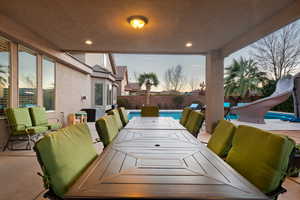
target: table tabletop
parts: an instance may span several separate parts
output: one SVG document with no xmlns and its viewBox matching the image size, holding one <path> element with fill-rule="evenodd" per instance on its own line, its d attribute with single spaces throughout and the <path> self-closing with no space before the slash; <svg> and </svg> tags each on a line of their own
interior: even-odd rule
<svg viewBox="0 0 300 200">
<path fill-rule="evenodd" d="M 65 195 L 65 199 L 166 199 L 207 199 L 264 200 L 268 199 L 265 195 L 234 170 L 230 166 L 208 149 L 205 145 L 201 143 L 186 130 L 136 129 L 123 129 L 116 138 L 76 181 Z"/>
<path fill-rule="evenodd" d="M 171 117 L 133 117 L 129 122 L 124 128 L 127 129 L 152 129 L 150 130 L 156 129 L 160 129 L 171 130 L 176 129 L 181 130 L 185 130 L 185 127 L 184 127 L 176 120 Z"/>
</svg>

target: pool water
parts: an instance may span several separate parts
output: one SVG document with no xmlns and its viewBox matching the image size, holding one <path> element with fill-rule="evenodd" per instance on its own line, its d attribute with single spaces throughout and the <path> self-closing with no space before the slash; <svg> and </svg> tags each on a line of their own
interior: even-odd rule
<svg viewBox="0 0 300 200">
<path fill-rule="evenodd" d="M 293 115 L 291 114 L 279 113 L 271 112 L 267 112 L 267 113 L 264 118 L 267 119 L 280 119 L 293 118 Z M 166 111 L 161 111 L 160 114 L 161 117 L 171 117 L 177 120 L 179 120 L 181 117 L 181 113 L 183 112 L 179 111 L 170 112 Z M 131 119 L 133 117 L 141 116 L 140 113 L 141 112 L 130 112 L 129 115 L 129 119 Z M 236 115 L 230 114 L 229 117 L 231 119 L 236 119 L 239 117 Z"/>
</svg>

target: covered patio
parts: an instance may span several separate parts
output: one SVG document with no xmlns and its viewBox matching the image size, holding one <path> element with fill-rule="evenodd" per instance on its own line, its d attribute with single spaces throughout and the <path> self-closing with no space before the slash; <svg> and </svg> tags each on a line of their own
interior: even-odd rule
<svg viewBox="0 0 300 200">
<path fill-rule="evenodd" d="M 199 136 L 201 141 L 206 141 L 218 121 L 224 118 L 224 58 L 267 35 L 300 18 L 300 0 L 229 0 L 225 1 L 211 0 L 155 0 L 151 1 L 145 0 L 83 1 L 61 0 L 29 0 L 25 1 L 11 0 L 2 0 L 0 8 L 0 34 L 9 45 L 9 79 L 7 107 L 15 108 L 20 107 L 19 94 L 19 76 L 20 72 L 18 52 L 25 47 L 35 52 L 37 64 L 36 106 L 45 106 L 43 100 L 42 68 L 43 58 L 48 57 L 55 65 L 55 99 L 54 108 L 46 113 L 48 117 L 59 116 L 65 125 L 69 113 L 74 113 L 83 108 L 92 107 L 95 103 L 94 85 L 95 73 L 113 88 L 115 77 L 113 53 L 152 54 L 193 54 L 206 56 L 206 92 L 205 133 Z M 35 156 L 31 152 L 23 153 L 7 152 L 0 154 L 0 159 L 13 165 L 12 169 L 4 168 L 2 176 L 9 172 L 18 171 L 19 160 L 26 159 L 25 163 L 37 170 L 37 163 L 31 158 Z M 103 63 L 107 63 L 111 71 L 95 72 L 90 66 L 83 62 L 74 55 L 82 53 L 94 53 L 105 54 Z M 281 199 L 297 200 L 299 194 L 299 178 L 295 180 L 288 179 L 285 183 L 290 192 L 280 196 Z M 133 29 L 126 19 L 136 15 L 147 17 L 148 22 L 143 29 Z M 34 192 L 25 191 L 29 199 L 43 199 L 40 184 Z M 0 124 L 0 138 L 6 139 L 7 132 L 5 122 L 5 117 L 1 115 Z M 105 101 L 114 104 L 113 91 L 108 89 L 103 92 Z M 294 138 L 299 142 L 299 131 L 287 131 L 283 130 L 276 133 L 283 133 Z M 32 173 L 24 173 L 24 178 L 29 179 L 33 177 Z M 5 183 L 0 182 L 0 188 L 6 188 Z M 34 184 L 39 183 L 36 177 L 32 179 Z M 5 197 L 11 197 L 12 192 L 8 193 Z M 5 142 L 1 142 L 1 150 Z M 111 95 L 111 100 L 105 97 Z M 19 200 L 19 195 L 14 197 Z"/>
</svg>

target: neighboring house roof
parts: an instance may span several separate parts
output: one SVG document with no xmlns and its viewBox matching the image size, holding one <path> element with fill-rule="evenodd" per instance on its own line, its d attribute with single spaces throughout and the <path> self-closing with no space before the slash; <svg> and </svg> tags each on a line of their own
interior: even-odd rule
<svg viewBox="0 0 300 200">
<path fill-rule="evenodd" d="M 103 67 L 99 65 L 95 65 L 92 67 L 94 72 L 111 73 L 110 71 Z"/>
<path fill-rule="evenodd" d="M 127 85 L 128 83 L 128 73 L 127 66 L 116 66 L 116 79 L 118 80 L 122 80 L 126 79 Z"/>
<path fill-rule="evenodd" d="M 125 87 L 125 91 L 140 91 L 141 89 L 141 88 L 139 84 L 140 83 L 128 83 Z"/>
</svg>

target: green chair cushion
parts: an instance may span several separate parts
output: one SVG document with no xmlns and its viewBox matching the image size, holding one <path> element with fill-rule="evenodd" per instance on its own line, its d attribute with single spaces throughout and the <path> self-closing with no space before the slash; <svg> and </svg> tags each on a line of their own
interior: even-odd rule
<svg viewBox="0 0 300 200">
<path fill-rule="evenodd" d="M 182 116 L 179 122 L 184 126 L 185 126 L 189 116 L 192 110 L 192 109 L 187 107 L 185 108 L 184 109 L 182 113 Z"/>
<path fill-rule="evenodd" d="M 203 113 L 195 111 L 191 111 L 191 112 L 188 118 L 187 122 L 185 126 L 188 131 L 196 137 L 197 137 L 197 136 L 205 118 Z"/>
<path fill-rule="evenodd" d="M 59 123 L 49 123 L 47 126 L 49 130 L 56 130 L 60 128 L 61 128 L 61 124 Z"/>
<path fill-rule="evenodd" d="M 117 109 L 112 109 L 114 110 L 110 110 L 108 113 L 108 114 L 113 116 L 115 118 L 116 124 L 119 130 L 121 130 L 123 128 L 123 124 L 120 117 L 119 113 Z"/>
<path fill-rule="evenodd" d="M 226 157 L 231 147 L 234 134 L 236 128 L 235 125 L 228 121 L 224 120 L 220 120 L 218 123 L 218 124 L 214 130 L 207 145 L 208 148 L 210 149 L 219 156 L 222 157 Z"/>
<path fill-rule="evenodd" d="M 288 166 L 289 157 L 295 145 L 294 141 L 285 136 L 277 135 L 252 127 L 241 125 L 237 129 L 234 135 L 232 146 L 225 161 L 228 163 L 242 175 L 263 192 L 268 193 L 274 191 L 280 186 L 281 182 L 285 177 Z"/>
<path fill-rule="evenodd" d="M 32 121 L 33 126 L 47 125 L 48 124 L 48 120 L 45 108 L 43 107 L 33 107 L 29 108 L 29 110 Z"/>
<path fill-rule="evenodd" d="M 124 107 L 119 107 L 118 109 L 121 120 L 123 124 L 124 127 L 129 121 L 128 116 L 128 115 Z"/>
<path fill-rule="evenodd" d="M 6 114 L 6 115 L 12 130 L 12 134 L 13 134 L 24 131 L 28 127 L 32 127 L 32 124 L 28 108 L 9 108 L 5 110 Z"/>
<path fill-rule="evenodd" d="M 118 133 L 118 126 L 116 125 L 115 118 L 111 115 L 106 115 L 108 116 L 104 116 L 97 120 L 95 124 L 98 134 L 103 143 L 104 147 L 105 147 L 111 143 Z"/>
<path fill-rule="evenodd" d="M 159 115 L 159 108 L 156 106 L 143 106 L 141 109 L 141 116 L 144 117 L 158 117 Z"/>
<path fill-rule="evenodd" d="M 37 153 L 38 159 L 40 163 L 44 173 L 45 177 L 47 177 L 51 188 L 54 192 L 58 196 L 62 197 L 68 189 L 74 182 L 85 170 L 96 157 L 97 155 L 95 148 L 94 149 L 88 126 L 82 123 L 67 127 L 51 133 L 47 135 L 37 142 L 34 148 Z"/>
</svg>

